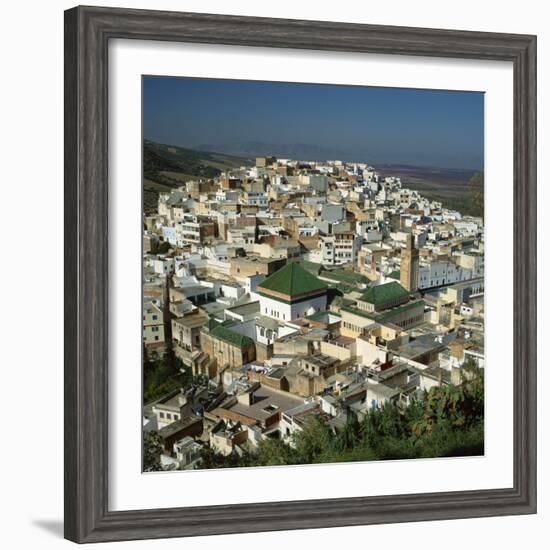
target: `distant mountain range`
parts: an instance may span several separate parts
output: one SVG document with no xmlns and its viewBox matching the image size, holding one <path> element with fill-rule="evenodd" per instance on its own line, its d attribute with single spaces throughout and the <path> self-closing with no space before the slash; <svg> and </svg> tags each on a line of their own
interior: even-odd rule
<svg viewBox="0 0 550 550">
<path fill-rule="evenodd" d="M 196 147 L 197 150 L 204 151 L 222 151 L 226 154 L 252 158 L 263 156 L 274 156 L 280 158 L 288 158 L 300 160 L 330 160 L 344 158 L 346 153 L 318 146 L 298 143 L 290 144 L 277 144 L 258 141 L 245 141 L 220 144 L 201 144 Z"/>
</svg>

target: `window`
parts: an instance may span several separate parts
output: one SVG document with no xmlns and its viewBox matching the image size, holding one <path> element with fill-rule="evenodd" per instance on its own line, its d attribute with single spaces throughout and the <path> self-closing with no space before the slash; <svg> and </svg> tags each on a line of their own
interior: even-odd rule
<svg viewBox="0 0 550 550">
<path fill-rule="evenodd" d="M 152 319 L 155 320 L 157 320 L 157 315 L 152 315 Z"/>
<path fill-rule="evenodd" d="M 159 417 L 164 419 L 165 416 L 163 412 L 160 412 L 159 415 Z"/>
</svg>

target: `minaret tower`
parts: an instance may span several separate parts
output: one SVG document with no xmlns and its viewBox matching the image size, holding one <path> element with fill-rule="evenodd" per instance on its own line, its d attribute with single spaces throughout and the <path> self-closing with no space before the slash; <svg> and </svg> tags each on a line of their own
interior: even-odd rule
<svg viewBox="0 0 550 550">
<path fill-rule="evenodd" d="M 418 289 L 419 267 L 419 251 L 414 245 L 414 235 L 408 234 L 406 240 L 406 245 L 401 250 L 400 284 L 410 292 L 416 292 Z"/>
</svg>

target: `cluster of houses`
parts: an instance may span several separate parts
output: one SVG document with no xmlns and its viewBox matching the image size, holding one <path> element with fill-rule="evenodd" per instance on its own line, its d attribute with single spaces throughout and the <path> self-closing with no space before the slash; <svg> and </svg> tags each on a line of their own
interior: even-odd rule
<svg viewBox="0 0 550 550">
<path fill-rule="evenodd" d="M 143 430 L 158 432 L 163 442 L 162 466 L 168 469 L 192 469 L 201 467 L 201 452 L 205 447 L 224 455 L 252 451 L 263 438 L 278 438 L 293 446 L 294 436 L 314 415 L 322 415 L 336 433 L 353 413 L 361 420 L 370 410 L 391 401 L 402 407 L 433 386 L 460 383 L 462 365 L 472 360 L 484 368 L 484 252 L 483 219 L 462 215 L 403 187 L 399 178 L 380 176 L 369 164 L 338 161 L 308 162 L 262 157 L 251 166 L 224 172 L 217 179 L 189 181 L 177 189 L 159 195 L 157 214 L 144 217 L 143 250 L 143 349 L 148 365 L 172 350 L 183 369 L 193 374 L 192 382 L 144 406 Z"/>
</svg>

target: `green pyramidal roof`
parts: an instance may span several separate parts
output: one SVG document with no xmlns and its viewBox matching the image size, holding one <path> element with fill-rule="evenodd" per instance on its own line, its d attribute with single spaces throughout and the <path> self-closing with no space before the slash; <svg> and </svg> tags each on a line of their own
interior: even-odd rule
<svg viewBox="0 0 550 550">
<path fill-rule="evenodd" d="M 281 293 L 292 297 L 303 294 L 327 289 L 327 285 L 297 263 L 293 262 L 286 265 L 265 279 L 259 286 L 260 291 L 263 289 Z"/>
<path fill-rule="evenodd" d="M 373 286 L 366 290 L 361 297 L 361 300 L 376 305 L 385 303 L 389 301 L 399 299 L 409 295 L 409 292 L 397 282 L 392 282 L 381 285 Z"/>
</svg>

